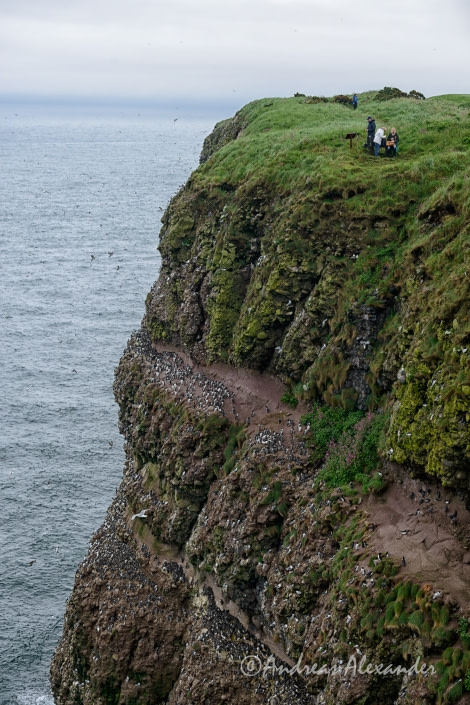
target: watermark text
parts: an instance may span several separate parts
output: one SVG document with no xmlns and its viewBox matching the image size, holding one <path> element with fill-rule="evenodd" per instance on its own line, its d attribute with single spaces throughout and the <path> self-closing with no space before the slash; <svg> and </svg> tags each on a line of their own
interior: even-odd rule
<svg viewBox="0 0 470 705">
<path fill-rule="evenodd" d="M 269 656 L 264 663 L 258 655 L 248 655 L 241 662 L 241 673 L 248 677 L 260 676 L 266 678 L 281 675 L 299 675 L 303 677 L 327 675 L 339 675 L 352 678 L 358 675 L 421 675 L 426 676 L 435 674 L 435 667 L 420 661 L 420 657 L 409 667 L 393 664 L 378 664 L 368 663 L 366 657 L 362 656 L 358 662 L 356 655 L 351 655 L 347 663 L 339 662 L 333 665 L 320 664 L 303 665 L 300 658 L 297 663 L 292 666 L 284 665 L 278 665 L 274 656 Z"/>
</svg>

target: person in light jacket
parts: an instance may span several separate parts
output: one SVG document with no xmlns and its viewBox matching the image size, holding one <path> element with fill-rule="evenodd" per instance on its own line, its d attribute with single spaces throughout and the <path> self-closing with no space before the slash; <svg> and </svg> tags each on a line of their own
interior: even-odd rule
<svg viewBox="0 0 470 705">
<path fill-rule="evenodd" d="M 375 134 L 374 141 L 374 147 L 375 153 L 374 151 L 376 158 L 379 154 L 379 151 L 382 145 L 382 141 L 385 137 L 385 133 L 386 129 L 384 126 L 378 128 Z"/>
</svg>

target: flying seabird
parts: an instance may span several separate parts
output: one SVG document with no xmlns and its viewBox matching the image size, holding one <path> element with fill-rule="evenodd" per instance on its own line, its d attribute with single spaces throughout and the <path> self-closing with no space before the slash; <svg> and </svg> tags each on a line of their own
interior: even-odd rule
<svg viewBox="0 0 470 705">
<path fill-rule="evenodd" d="M 149 510 L 142 510 L 140 513 L 136 514 L 134 514 L 131 518 L 132 521 L 137 518 L 147 518 L 147 514 L 145 513 Z"/>
</svg>

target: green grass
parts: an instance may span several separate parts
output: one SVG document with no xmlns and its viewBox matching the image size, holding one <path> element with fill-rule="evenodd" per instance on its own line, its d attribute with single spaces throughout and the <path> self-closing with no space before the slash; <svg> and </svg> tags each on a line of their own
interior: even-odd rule
<svg viewBox="0 0 470 705">
<path fill-rule="evenodd" d="M 293 392 L 289 391 L 284 393 L 281 397 L 281 401 L 286 404 L 295 409 L 297 407 L 298 403 L 298 399 Z"/>
<path fill-rule="evenodd" d="M 470 634 L 469 623 L 467 619 L 463 617 L 459 619 L 459 624 L 458 633 L 459 637 L 466 645 L 470 645 Z"/>
<path fill-rule="evenodd" d="M 369 181 L 373 176 L 382 186 L 391 174 L 414 174 L 418 179 L 421 171 L 417 158 L 424 161 L 427 173 L 431 165 L 437 180 L 439 172 L 434 171 L 448 160 L 448 141 L 444 151 L 442 141 L 450 138 L 457 149 L 468 133 L 468 107 L 465 95 L 460 101 L 443 97 L 427 100 L 397 99 L 382 103 L 368 103 L 353 113 L 334 103 L 309 105 L 297 98 L 254 101 L 240 111 L 247 125 L 237 140 L 230 143 L 214 155 L 193 177 L 203 184 L 208 181 L 212 188 L 219 183 L 238 183 L 242 180 L 247 189 L 252 182 L 270 183 L 279 195 L 281 190 L 293 191 L 306 185 L 315 185 L 324 190 L 329 181 L 336 181 L 336 172 L 342 168 L 345 183 L 357 184 L 363 176 Z M 400 160 L 381 164 L 386 169 L 378 173 L 371 170 L 378 164 L 362 149 L 362 138 L 357 139 L 351 150 L 343 135 L 354 131 L 364 136 L 369 111 L 388 128 L 395 125 L 400 136 Z M 395 180 L 394 184 L 400 193 L 408 186 Z M 430 151 L 435 164 L 430 163 Z"/>
<path fill-rule="evenodd" d="M 364 492 L 379 491 L 382 487 L 382 479 L 380 473 L 372 474 L 380 460 L 378 451 L 382 438 L 382 433 L 387 417 L 383 414 L 365 414 L 359 411 L 348 411 L 339 407 L 331 407 L 324 405 L 314 404 L 312 411 L 302 417 L 302 423 L 310 426 L 308 438 L 312 449 L 312 463 L 324 462 L 317 476 L 317 483 L 325 482 L 327 487 L 339 487 L 355 481 L 362 482 Z"/>
<path fill-rule="evenodd" d="M 224 450 L 224 455 L 225 461 L 223 467 L 224 474 L 227 475 L 232 471 L 235 465 L 237 457 L 237 450 L 240 450 L 245 439 L 245 427 L 242 425 L 232 424 L 229 429 L 229 434 L 226 446 Z"/>
<path fill-rule="evenodd" d="M 350 412 L 338 407 L 331 407 L 317 403 L 313 405 L 312 411 L 304 415 L 301 420 L 302 424 L 306 425 L 310 425 L 310 436 L 313 447 L 312 456 L 314 460 L 321 460 L 324 456 L 331 441 L 337 442 L 343 434 L 347 434 L 364 415 L 359 411 L 354 411 Z"/>
</svg>

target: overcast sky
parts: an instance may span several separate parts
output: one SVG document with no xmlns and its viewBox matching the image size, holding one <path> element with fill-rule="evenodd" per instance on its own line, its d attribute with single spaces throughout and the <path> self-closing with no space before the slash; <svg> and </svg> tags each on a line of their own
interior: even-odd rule
<svg viewBox="0 0 470 705">
<path fill-rule="evenodd" d="M 0 96 L 24 95 L 45 96 L 69 96 L 120 99 L 220 101 L 243 104 L 257 98 L 292 95 L 297 91 L 311 96 L 358 92 L 392 86 L 408 92 L 413 88 L 428 96 L 446 93 L 470 93 L 470 0 L 396 0 L 381 3 L 370 0 L 0 0 Z"/>
</svg>

